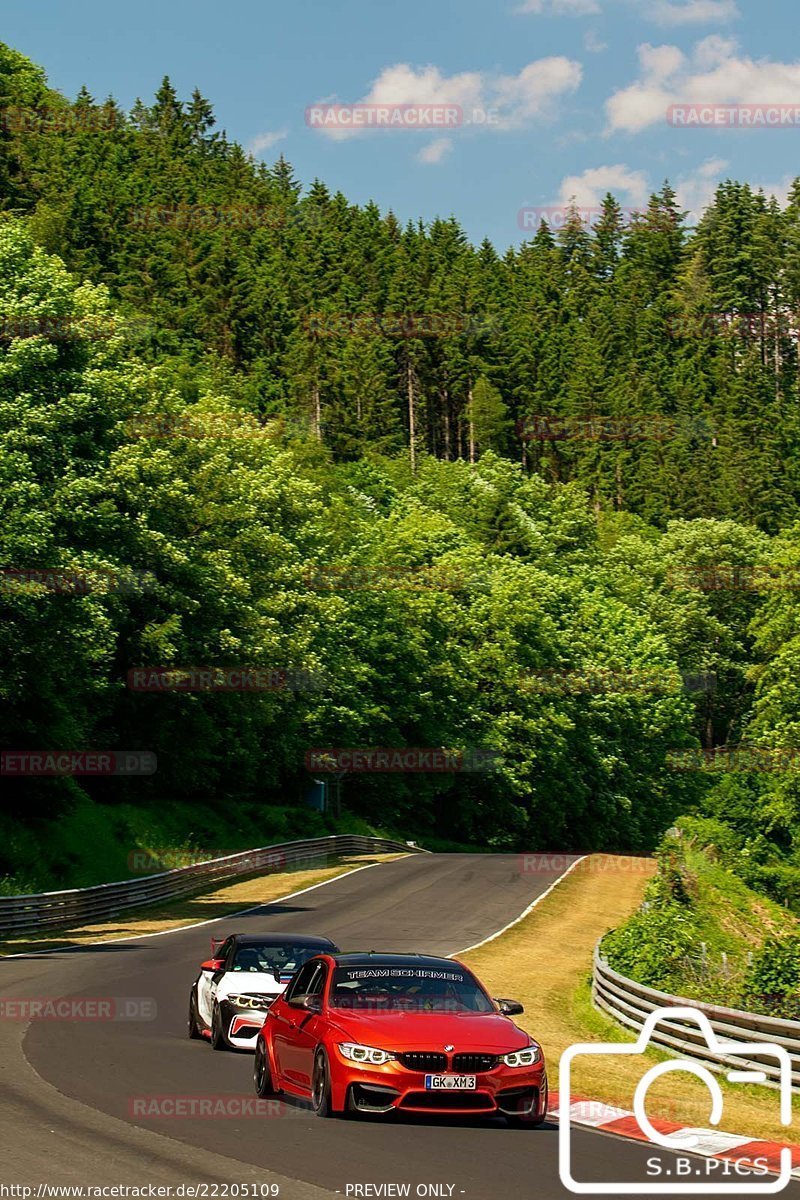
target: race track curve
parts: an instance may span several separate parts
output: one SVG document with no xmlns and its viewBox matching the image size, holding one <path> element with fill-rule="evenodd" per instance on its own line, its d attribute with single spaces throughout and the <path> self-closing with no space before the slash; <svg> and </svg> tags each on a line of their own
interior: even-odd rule
<svg viewBox="0 0 800 1200">
<path fill-rule="evenodd" d="M 488 936 L 514 919 L 559 876 L 521 873 L 518 855 L 414 855 L 354 872 L 246 915 L 164 935 L 0 960 L 4 997 L 63 996 L 147 998 L 156 1003 L 157 1019 L 142 1021 L 36 1021 L 26 1027 L 8 1021 L 0 1023 L 0 1116 L 5 1180 L 20 1182 L 173 1182 L 197 1177 L 232 1183 L 275 1179 L 289 1200 L 353 1193 L 352 1184 L 408 1183 L 450 1185 L 455 1200 L 563 1199 L 567 1194 L 558 1178 L 556 1125 L 533 1131 L 510 1130 L 501 1122 L 455 1122 L 445 1119 L 322 1121 L 299 1101 L 275 1101 L 273 1118 L 133 1119 L 130 1107 L 133 1096 L 252 1096 L 252 1057 L 244 1054 L 214 1053 L 207 1044 L 186 1038 L 187 993 L 200 961 L 209 956 L 209 939 L 234 930 L 321 933 L 332 937 L 344 950 L 369 949 L 454 954 Z M 574 1130 L 575 1156 L 583 1179 L 644 1180 L 645 1162 L 653 1149 L 587 1130 Z M 800 1185 L 792 1184 L 784 1195 L 800 1200 Z"/>
</svg>

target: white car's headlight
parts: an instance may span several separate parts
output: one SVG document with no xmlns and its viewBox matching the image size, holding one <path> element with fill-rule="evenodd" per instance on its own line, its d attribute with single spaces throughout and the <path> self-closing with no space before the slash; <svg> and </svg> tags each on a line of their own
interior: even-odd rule
<svg viewBox="0 0 800 1200">
<path fill-rule="evenodd" d="M 338 1048 L 344 1057 L 354 1062 L 366 1065 L 383 1065 L 395 1059 L 395 1055 L 380 1049 L 356 1043 L 339 1043 Z"/>
<path fill-rule="evenodd" d="M 502 1057 L 502 1062 L 507 1066 L 512 1068 L 521 1067 L 529 1067 L 541 1061 L 542 1056 L 540 1047 L 536 1044 L 532 1044 L 518 1051 L 510 1052 Z"/>
<path fill-rule="evenodd" d="M 265 1010 L 269 1008 L 275 997 L 265 995 L 247 994 L 230 994 L 223 998 L 236 1007 L 247 1008 L 258 1010 Z"/>
</svg>

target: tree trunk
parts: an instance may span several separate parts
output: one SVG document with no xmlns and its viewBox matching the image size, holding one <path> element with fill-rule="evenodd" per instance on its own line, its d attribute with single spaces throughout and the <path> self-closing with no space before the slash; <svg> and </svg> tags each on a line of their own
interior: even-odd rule
<svg viewBox="0 0 800 1200">
<path fill-rule="evenodd" d="M 410 463 L 412 474 L 416 472 L 416 449 L 415 442 L 416 436 L 414 390 L 413 374 L 410 357 L 407 360 L 407 395 L 409 431 Z"/>
<path fill-rule="evenodd" d="M 314 431 L 316 439 L 321 442 L 322 441 L 321 424 L 321 395 L 318 380 L 315 379 L 313 391 L 313 409 Z"/>
<path fill-rule="evenodd" d="M 776 288 L 775 301 L 775 331 L 774 354 L 774 369 L 776 385 L 776 397 L 779 401 L 782 397 L 781 380 L 781 370 L 782 366 L 781 353 L 781 345 L 783 313 L 781 308 L 780 297 Z"/>
<path fill-rule="evenodd" d="M 469 450 L 469 459 L 470 463 L 475 463 L 475 444 L 474 421 L 472 408 L 473 396 L 472 384 L 470 381 L 468 392 L 468 428 Z"/>
<path fill-rule="evenodd" d="M 444 456 L 446 461 L 450 461 L 451 457 L 451 419 L 448 390 L 446 388 L 442 394 L 443 421 L 444 443 Z"/>
</svg>

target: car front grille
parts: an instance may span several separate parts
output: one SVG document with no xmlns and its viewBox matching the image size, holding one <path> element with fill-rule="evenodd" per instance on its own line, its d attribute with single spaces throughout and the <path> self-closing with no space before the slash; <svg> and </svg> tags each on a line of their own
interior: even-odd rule
<svg viewBox="0 0 800 1200">
<path fill-rule="evenodd" d="M 466 1110 L 489 1112 L 496 1112 L 496 1106 L 491 1096 L 485 1093 L 475 1092 L 440 1092 L 408 1092 L 396 1107 L 400 1109 L 412 1109 L 433 1111 Z"/>
<path fill-rule="evenodd" d="M 498 1065 L 499 1060 L 497 1056 L 489 1054 L 467 1053 L 453 1055 L 452 1068 L 454 1072 L 462 1074 L 476 1074 L 489 1071 Z"/>
<path fill-rule="evenodd" d="M 447 1057 L 444 1053 L 426 1052 L 406 1052 L 398 1055 L 399 1060 L 408 1070 L 423 1072 L 444 1072 L 447 1067 Z"/>
</svg>

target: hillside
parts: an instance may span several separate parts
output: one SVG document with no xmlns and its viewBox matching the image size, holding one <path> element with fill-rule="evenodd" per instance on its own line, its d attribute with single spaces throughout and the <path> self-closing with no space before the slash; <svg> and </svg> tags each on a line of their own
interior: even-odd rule
<svg viewBox="0 0 800 1200">
<path fill-rule="evenodd" d="M 799 835 L 796 747 L 798 350 L 792 322 L 800 287 L 800 190 L 784 210 L 743 183 L 725 183 L 694 234 L 686 228 L 668 183 L 628 226 L 612 196 L 592 231 L 575 214 L 557 236 L 544 226 L 517 251 L 470 246 L 454 217 L 401 228 L 391 213 L 354 205 L 316 181 L 304 192 L 284 160 L 267 169 L 216 130 L 211 106 L 199 92 L 183 102 L 166 79 L 153 102 L 126 112 L 83 91 L 72 104 L 51 90 L 39 68 L 8 47 L 0 48 L 0 191 L 0 453 L 4 619 L 0 628 L 0 720 L 5 751 L 145 751 L 157 766 L 151 774 L 8 778 L 6 816 L 24 835 L 3 840 L 0 863 L 7 891 L 32 879 L 30 845 L 47 820 L 101 805 L 97 828 L 112 829 L 114 806 L 186 814 L 170 833 L 176 846 L 193 844 L 192 805 L 210 805 L 226 841 L 252 822 L 223 824 L 240 805 L 304 809 L 304 796 L 315 775 L 338 776 L 343 809 L 376 827 L 502 849 L 649 851 L 682 812 L 715 813 L 745 854 L 748 884 L 776 900 L 796 905 Z M 332 771 L 323 753 L 374 748 L 454 753 L 455 769 Z M 745 743 L 789 752 L 778 769 L 762 762 L 687 770 L 680 753 Z M 78 868 L 66 847 L 39 876 L 70 881 Z"/>
</svg>

